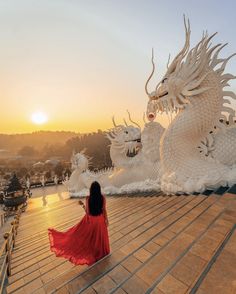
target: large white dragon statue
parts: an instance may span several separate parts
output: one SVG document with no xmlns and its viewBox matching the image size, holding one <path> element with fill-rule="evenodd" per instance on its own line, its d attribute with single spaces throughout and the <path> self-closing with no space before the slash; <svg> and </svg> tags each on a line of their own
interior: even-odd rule
<svg viewBox="0 0 236 294">
<path fill-rule="evenodd" d="M 161 178 L 161 190 L 169 194 L 187 192 L 185 193 L 201 192 L 208 188 L 216 188 L 222 185 L 230 185 L 236 182 L 236 170 L 234 165 L 236 161 L 236 152 L 235 148 L 236 134 L 233 118 L 235 114 L 231 104 L 231 98 L 236 100 L 236 95 L 231 91 L 225 88 L 229 86 L 228 81 L 235 78 L 232 74 L 223 73 L 227 63 L 234 54 L 225 59 L 217 57 L 224 45 L 219 44 L 212 46 L 211 41 L 215 34 L 209 36 L 205 33 L 197 45 L 190 49 L 190 23 L 185 21 L 185 35 L 186 39 L 184 47 L 169 65 L 166 73 L 153 92 L 149 93 L 147 87 L 148 83 L 154 72 L 155 66 L 152 58 L 153 70 L 147 81 L 145 88 L 149 98 L 147 106 L 147 116 L 150 120 L 157 112 L 175 112 L 176 116 L 162 136 L 160 144 L 160 156 L 162 173 Z M 223 122 L 228 121 L 228 125 Z"/>
<path fill-rule="evenodd" d="M 110 148 L 110 156 L 113 164 L 113 168 L 96 172 L 89 171 L 89 160 L 83 152 L 72 155 L 72 167 L 73 171 L 70 177 L 69 181 L 65 182 L 71 196 L 75 196 L 83 194 L 83 189 L 88 189 L 93 181 L 98 180 L 102 187 L 106 189 L 106 193 L 120 193 L 147 189 L 149 190 L 153 188 L 157 190 L 159 186 L 156 180 L 159 173 L 160 167 L 159 145 L 160 139 L 163 133 L 164 129 L 159 123 L 152 121 L 145 123 L 145 126 L 142 132 L 140 126 L 132 120 L 129 113 L 129 119 L 135 125 L 128 125 L 124 119 L 125 125 L 117 125 L 113 117 L 113 123 L 114 127 L 107 132 L 106 136 L 108 137 L 111 143 Z M 150 183 L 150 180 L 155 180 L 155 182 Z M 146 179 L 149 182 L 143 183 Z"/>
</svg>

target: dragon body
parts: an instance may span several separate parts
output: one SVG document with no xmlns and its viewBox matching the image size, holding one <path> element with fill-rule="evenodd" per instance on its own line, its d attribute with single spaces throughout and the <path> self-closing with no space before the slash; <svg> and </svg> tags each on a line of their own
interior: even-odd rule
<svg viewBox="0 0 236 294">
<path fill-rule="evenodd" d="M 217 161 L 230 167 L 234 166 L 236 163 L 236 129 L 235 124 L 228 126 L 227 123 L 225 127 L 222 131 L 222 129 L 215 130 L 208 135 L 201 143 L 201 144 L 199 148 L 201 153 L 206 157 L 208 157 L 217 160 Z"/>
</svg>

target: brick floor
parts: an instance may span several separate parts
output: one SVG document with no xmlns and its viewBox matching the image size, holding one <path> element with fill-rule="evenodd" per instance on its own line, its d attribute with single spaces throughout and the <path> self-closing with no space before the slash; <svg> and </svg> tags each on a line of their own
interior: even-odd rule
<svg viewBox="0 0 236 294">
<path fill-rule="evenodd" d="M 108 212 L 110 221 L 109 232 L 112 254 L 90 267 L 84 266 L 75 266 L 62 258 L 56 258 L 54 254 L 50 252 L 48 243 L 47 228 L 54 227 L 60 230 L 65 230 L 79 221 L 84 212 L 75 199 L 68 199 L 53 203 L 46 207 L 38 207 L 32 198 L 27 210 L 21 217 L 15 248 L 12 257 L 12 275 L 9 279 L 8 293 L 17 293 L 21 294 L 30 293 L 85 293 L 89 294 L 102 293 L 130 293 L 141 294 L 147 292 L 161 294 L 170 293 L 177 294 L 188 293 L 195 286 L 197 293 L 236 293 L 236 231 L 232 229 L 236 221 L 236 195 L 226 194 L 222 196 L 214 195 L 165 196 L 152 194 L 154 195 L 129 197 L 107 197 Z M 215 255 L 217 255 L 216 262 L 212 262 Z"/>
</svg>

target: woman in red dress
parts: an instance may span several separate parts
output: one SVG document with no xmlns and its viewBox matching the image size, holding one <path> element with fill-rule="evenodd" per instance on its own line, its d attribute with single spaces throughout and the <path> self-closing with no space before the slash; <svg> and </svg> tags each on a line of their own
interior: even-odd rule
<svg viewBox="0 0 236 294">
<path fill-rule="evenodd" d="M 101 193 L 101 188 L 99 182 L 92 182 L 90 189 L 90 196 L 86 198 L 86 207 L 81 200 L 78 204 L 82 205 L 86 213 L 82 220 L 77 224 L 65 232 L 59 232 L 52 228 L 48 229 L 51 250 L 59 257 L 63 257 L 67 259 L 71 262 L 77 265 L 82 265 L 84 264 L 91 265 L 97 261 L 110 253 L 108 234 L 107 225 L 108 227 L 108 220 L 106 210 L 106 199 Z"/>
</svg>

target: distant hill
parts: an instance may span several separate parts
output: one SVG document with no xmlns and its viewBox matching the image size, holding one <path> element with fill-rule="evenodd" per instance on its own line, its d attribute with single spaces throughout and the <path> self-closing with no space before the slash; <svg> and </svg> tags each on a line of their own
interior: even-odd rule
<svg viewBox="0 0 236 294">
<path fill-rule="evenodd" d="M 47 145 L 63 145 L 67 142 L 66 141 L 74 137 L 79 137 L 82 135 L 79 133 L 63 131 L 40 131 L 36 132 L 23 134 L 9 134 L 11 135 L 4 134 L 0 134 L 0 149 L 4 149 L 8 151 L 15 152 L 16 152 L 20 149 L 25 146 L 31 146 L 38 150 L 39 150 L 46 146 Z"/>
<path fill-rule="evenodd" d="M 98 129 L 97 132 L 95 132 L 84 134 L 72 132 L 60 131 L 41 131 L 28 134 L 14 134 L 8 135 L 4 134 L 0 134 L 0 165 L 6 165 L 8 169 L 10 165 L 15 169 L 31 161 L 45 161 L 51 158 L 57 157 L 66 161 L 69 161 L 73 152 L 79 152 L 85 149 L 85 154 L 91 159 L 90 168 L 101 168 L 110 167 L 112 164 L 110 156 L 110 142 L 106 135 L 106 133 Z"/>
</svg>

